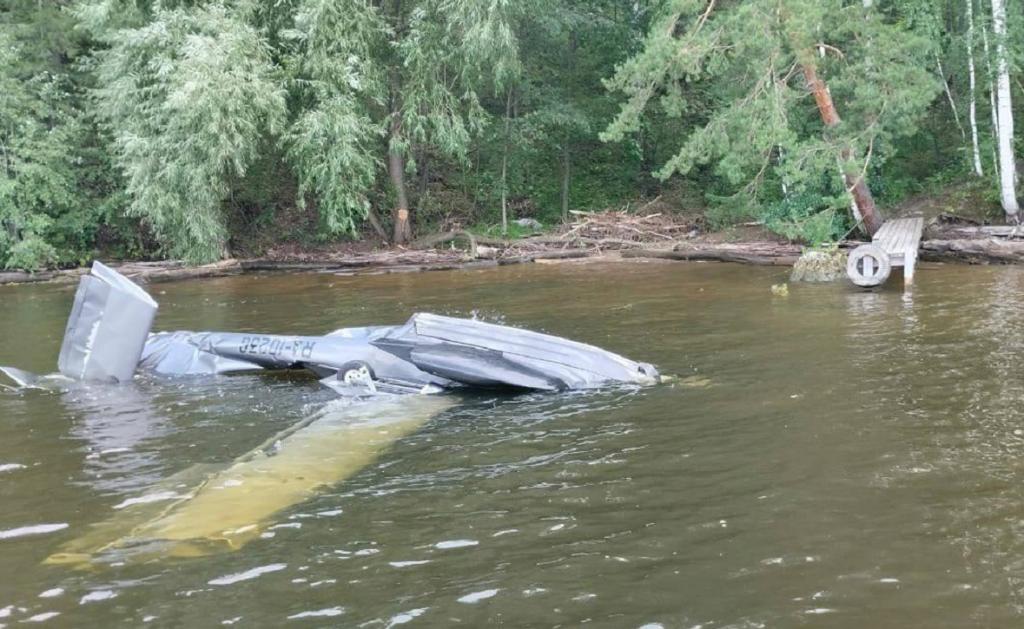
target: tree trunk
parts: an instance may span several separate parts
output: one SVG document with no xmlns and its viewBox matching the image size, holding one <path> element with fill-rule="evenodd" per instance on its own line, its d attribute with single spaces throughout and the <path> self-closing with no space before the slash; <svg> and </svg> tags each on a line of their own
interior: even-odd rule
<svg viewBox="0 0 1024 629">
<path fill-rule="evenodd" d="M 389 74 L 389 90 L 388 109 L 390 116 L 388 133 L 387 162 L 388 174 L 394 189 L 396 206 L 393 210 L 393 244 L 404 244 L 410 241 L 412 237 L 407 185 L 405 179 L 406 156 L 403 151 L 402 133 L 403 87 L 399 67 L 391 67 Z M 392 11 L 394 44 L 399 42 L 404 35 L 405 27 L 403 23 L 402 0 L 393 0 Z M 411 150 L 412 146 L 406 146 L 406 150 Z"/>
<path fill-rule="evenodd" d="M 400 108 L 395 105 L 397 94 L 393 92 L 392 99 L 392 119 L 390 125 L 390 129 L 388 149 L 388 173 L 396 196 L 396 206 L 393 212 L 393 244 L 406 244 L 412 237 L 410 222 L 408 196 L 405 179 L 405 158 L 398 146 L 398 141 L 401 131 Z"/>
<path fill-rule="evenodd" d="M 388 153 L 388 171 L 394 190 L 396 198 L 396 207 L 393 213 L 394 226 L 393 231 L 393 243 L 398 244 L 405 244 L 411 239 L 412 233 L 409 217 L 409 205 L 404 174 L 405 160 L 399 149 L 394 147 L 394 140 L 399 130 L 399 124 L 395 118 L 391 126 L 392 135 Z"/>
<path fill-rule="evenodd" d="M 987 72 L 992 134 L 994 140 L 998 137 L 998 123 L 995 90 L 993 79 L 994 73 L 991 64 L 991 56 L 987 34 L 987 28 L 982 28 L 982 40 Z M 994 176 L 996 187 L 999 187 L 1001 179 L 1001 173 L 996 145 L 997 141 L 994 141 L 992 146 L 992 169 Z"/>
<path fill-rule="evenodd" d="M 370 207 L 367 214 L 367 218 L 375 232 L 377 233 L 383 243 L 387 243 L 389 239 L 374 209 Z"/>
<path fill-rule="evenodd" d="M 839 157 L 844 164 L 843 176 L 847 187 L 854 201 L 864 220 L 864 224 L 869 234 L 873 235 L 881 227 L 883 220 L 875 205 L 872 194 L 865 181 L 865 177 L 858 174 L 851 174 L 845 171 L 845 164 L 853 158 L 853 149 L 847 146 L 841 148 Z M 826 130 L 835 128 L 841 121 L 827 86 L 818 76 L 814 67 L 811 63 L 803 63 L 803 71 L 807 84 L 813 95 Z"/>
<path fill-rule="evenodd" d="M 569 210 L 570 172 L 570 152 L 567 142 L 563 149 L 561 195 L 561 206 L 563 222 L 567 222 L 569 217 Z"/>
<path fill-rule="evenodd" d="M 966 11 L 967 29 L 966 44 L 968 56 L 968 65 L 970 100 L 969 107 L 969 122 L 971 130 L 973 166 L 975 174 L 980 177 L 984 176 L 980 153 L 978 134 L 976 107 L 976 79 L 973 49 L 973 33 L 974 29 L 973 16 L 973 0 L 966 0 Z"/>
<path fill-rule="evenodd" d="M 1000 193 L 1002 206 L 1008 222 L 1017 223 L 1019 208 L 1015 188 L 1016 169 L 1013 147 L 1013 119 L 1006 39 L 1006 19 L 1005 0 L 992 0 L 993 28 L 996 39 L 996 80 L 997 88 L 998 148 L 1000 168 Z"/>
<path fill-rule="evenodd" d="M 429 151 L 424 148 L 421 152 L 417 162 L 419 178 L 417 194 L 417 208 L 424 209 L 424 199 L 428 193 L 430 156 Z"/>
<path fill-rule="evenodd" d="M 569 217 L 569 202 L 571 169 L 571 153 L 573 145 L 573 137 L 574 132 L 570 124 L 565 130 L 562 146 L 561 201 L 562 222 L 567 224 Z M 574 76 L 576 72 L 577 53 L 579 42 L 575 29 L 570 29 L 568 33 L 566 63 L 567 76 Z M 575 96 L 573 88 L 574 84 L 571 80 L 566 86 L 568 88 L 567 97 L 571 99 Z"/>
<path fill-rule="evenodd" d="M 507 190 L 507 174 L 508 158 L 510 147 L 510 121 L 512 109 L 512 103 L 513 93 L 510 88 L 507 95 L 505 118 L 505 134 L 502 158 L 501 175 L 501 204 L 502 236 L 507 235 L 508 229 Z"/>
<path fill-rule="evenodd" d="M 963 139 L 966 140 L 966 133 L 960 121 L 958 110 L 943 69 L 938 53 L 936 51 L 935 57 L 940 78 L 954 117 L 954 121 Z"/>
<path fill-rule="evenodd" d="M 404 159 L 397 151 L 391 150 L 389 154 L 389 173 L 396 195 L 397 205 L 393 212 L 394 227 L 393 232 L 393 243 L 398 244 L 405 244 L 411 239 L 412 235 L 409 217 L 409 209 L 404 179 Z"/>
</svg>

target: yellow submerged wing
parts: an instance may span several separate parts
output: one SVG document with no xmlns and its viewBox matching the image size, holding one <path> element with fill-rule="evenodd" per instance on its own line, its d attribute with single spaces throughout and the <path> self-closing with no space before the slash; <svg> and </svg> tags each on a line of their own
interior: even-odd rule
<svg viewBox="0 0 1024 629">
<path fill-rule="evenodd" d="M 117 560 L 153 559 L 163 556 L 194 556 L 234 550 L 260 535 L 276 514 L 315 495 L 324 488 L 334 486 L 366 467 L 395 442 L 456 402 L 449 396 L 414 395 L 356 402 L 336 400 L 296 428 L 282 433 L 219 471 L 211 473 L 209 466 L 190 469 L 171 478 L 160 487 L 120 508 L 116 515 L 46 559 L 46 563 L 89 565 L 101 554 L 109 554 Z"/>
</svg>

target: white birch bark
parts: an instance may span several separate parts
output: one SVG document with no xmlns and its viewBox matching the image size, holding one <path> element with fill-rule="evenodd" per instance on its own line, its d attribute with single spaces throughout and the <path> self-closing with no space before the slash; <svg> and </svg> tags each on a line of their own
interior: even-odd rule
<svg viewBox="0 0 1024 629">
<path fill-rule="evenodd" d="M 967 35 L 966 40 L 968 59 L 970 103 L 969 104 L 969 122 L 971 130 L 973 165 L 975 174 L 980 177 L 984 176 L 980 153 L 978 134 L 976 107 L 976 79 L 973 49 L 973 33 L 974 29 L 973 16 L 973 0 L 966 0 Z"/>
<path fill-rule="evenodd" d="M 993 139 L 998 137 L 998 125 L 997 110 L 995 96 L 995 90 L 992 78 L 993 75 L 988 37 L 987 36 L 987 28 L 982 28 L 982 40 L 987 72 L 992 130 Z M 998 187 L 1001 181 L 1000 168 L 997 151 L 995 146 L 996 142 L 993 142 L 992 149 L 992 156 L 993 172 L 995 179 L 996 186 Z"/>
<path fill-rule="evenodd" d="M 954 99 L 949 87 L 940 58 L 936 51 L 935 56 L 938 71 L 942 84 L 953 114 L 955 123 L 960 132 L 963 139 L 966 140 L 966 133 L 960 121 L 958 110 Z"/>
<path fill-rule="evenodd" d="M 855 225 L 862 224 L 863 218 L 856 200 L 851 193 L 850 202 L 850 206 L 851 212 L 855 220 Z M 847 185 L 841 161 L 837 159 L 837 165 L 839 168 L 839 175 L 841 183 L 844 187 Z"/>
<path fill-rule="evenodd" d="M 1011 97 L 1011 90 L 1006 45 L 1006 15 L 1005 0 L 992 0 L 993 29 L 996 40 L 996 76 L 998 128 L 997 132 L 1000 169 L 1000 192 L 1002 207 L 1009 221 L 1017 223 L 1019 208 L 1015 190 L 1016 169 L 1013 148 L 1013 119 Z"/>
</svg>

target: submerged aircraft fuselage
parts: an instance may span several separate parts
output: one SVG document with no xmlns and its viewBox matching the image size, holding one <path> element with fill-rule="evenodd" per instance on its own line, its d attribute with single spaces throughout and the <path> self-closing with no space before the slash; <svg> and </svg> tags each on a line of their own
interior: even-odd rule
<svg viewBox="0 0 1024 629">
<path fill-rule="evenodd" d="M 140 371 L 167 378 L 200 377 L 254 370 L 307 369 L 342 398 L 301 424 L 220 469 L 186 470 L 116 509 L 113 516 L 52 555 L 47 562 L 83 565 L 113 554 L 119 560 L 168 556 L 193 556 L 237 548 L 259 535 L 276 514 L 312 496 L 319 489 L 341 482 L 371 462 L 386 447 L 457 401 L 457 397 L 432 394 L 478 389 L 553 391 L 594 388 L 614 384 L 652 385 L 660 378 L 655 368 L 593 346 L 542 333 L 467 319 L 417 312 L 401 325 L 343 328 L 321 336 L 189 331 L 149 333 L 159 305 L 139 286 L 97 261 L 78 287 L 58 360 L 61 377 L 82 382 L 125 383 Z M 20 387 L 45 387 L 56 380 L 1 366 L 0 371 Z"/>
</svg>

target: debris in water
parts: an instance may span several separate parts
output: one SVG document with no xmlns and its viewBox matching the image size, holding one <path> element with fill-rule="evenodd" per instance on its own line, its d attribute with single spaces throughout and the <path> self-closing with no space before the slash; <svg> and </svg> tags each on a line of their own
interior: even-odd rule
<svg viewBox="0 0 1024 629">
<path fill-rule="evenodd" d="M 710 385 L 712 382 L 710 378 L 699 376 L 690 376 L 679 381 L 680 385 L 691 388 L 704 388 Z"/>
</svg>

